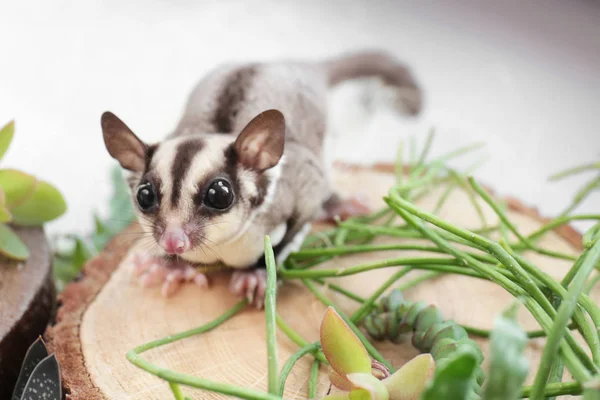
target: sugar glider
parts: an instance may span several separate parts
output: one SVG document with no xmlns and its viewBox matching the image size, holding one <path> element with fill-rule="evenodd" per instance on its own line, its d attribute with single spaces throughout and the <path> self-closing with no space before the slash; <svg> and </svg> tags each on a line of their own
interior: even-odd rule
<svg viewBox="0 0 600 400">
<path fill-rule="evenodd" d="M 175 293 L 183 282 L 192 281 L 201 286 L 209 284 L 206 277 L 193 266 L 222 264 L 234 270 L 229 286 L 234 294 L 247 297 L 258 307 L 262 306 L 266 284 L 263 247 L 265 235 L 270 235 L 277 259 L 281 261 L 292 251 L 296 250 L 309 230 L 312 221 L 337 215 L 346 216 L 365 212 L 366 208 L 353 198 L 343 199 L 334 192 L 324 157 L 324 139 L 327 129 L 327 89 L 343 81 L 355 78 L 378 76 L 387 84 L 398 89 L 401 111 L 406 115 L 416 115 L 421 111 L 422 95 L 414 77 L 407 67 L 385 53 L 366 51 L 317 62 L 284 61 L 268 63 L 226 64 L 214 69 L 191 92 L 184 113 L 174 131 L 159 143 L 147 144 L 110 111 L 100 117 L 104 141 L 109 154 L 129 173 L 128 178 L 140 223 L 157 250 L 151 254 L 139 254 L 136 260 L 138 276 L 145 286 L 162 285 L 162 293 L 167 296 Z"/>
</svg>

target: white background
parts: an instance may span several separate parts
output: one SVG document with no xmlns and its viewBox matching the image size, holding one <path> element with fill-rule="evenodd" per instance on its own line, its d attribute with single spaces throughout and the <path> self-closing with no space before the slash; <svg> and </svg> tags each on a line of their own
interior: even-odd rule
<svg viewBox="0 0 600 400">
<path fill-rule="evenodd" d="M 288 57 L 316 59 L 349 50 L 374 47 L 389 50 L 412 67 L 426 93 L 425 113 L 417 120 L 400 119 L 383 109 L 367 119 L 355 111 L 357 89 L 341 88 L 333 98 L 333 122 L 337 132 L 335 158 L 355 161 L 392 160 L 399 140 L 413 134 L 423 139 L 430 126 L 438 128 L 434 154 L 477 141 L 487 142 L 487 164 L 475 175 L 504 194 L 516 195 L 549 216 L 561 211 L 589 175 L 551 184 L 545 179 L 554 171 L 600 158 L 600 3 L 591 1 L 391 1 L 227 1 L 158 0 L 57 1 L 0 1 L 0 124 L 16 119 L 17 137 L 2 164 L 23 169 L 57 185 L 67 197 L 69 212 L 48 227 L 51 232 L 85 231 L 91 227 L 91 210 L 104 208 L 110 189 L 107 170 L 113 163 L 103 146 L 99 124 L 100 114 L 108 108 L 124 119 L 144 140 L 157 140 L 175 126 L 190 88 L 208 69 L 231 59 L 259 61 Z M 600 212 L 600 197 L 598 192 L 581 207 L 580 212 Z"/>
</svg>

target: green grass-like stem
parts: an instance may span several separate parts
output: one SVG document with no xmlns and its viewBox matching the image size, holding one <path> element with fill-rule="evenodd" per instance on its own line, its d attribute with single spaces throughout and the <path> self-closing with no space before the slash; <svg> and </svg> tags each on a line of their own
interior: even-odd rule
<svg viewBox="0 0 600 400">
<path fill-rule="evenodd" d="M 265 307 L 266 327 L 267 349 L 268 371 L 268 383 L 269 393 L 274 394 L 279 393 L 278 364 L 276 333 L 277 328 L 276 319 L 276 297 L 277 273 L 274 254 L 269 236 L 265 236 L 264 241 L 264 247 L 267 276 L 267 284 L 265 294 Z"/>
<path fill-rule="evenodd" d="M 546 385 L 544 392 L 545 397 L 567 395 L 578 395 L 582 393 L 583 389 L 580 383 L 576 381 L 567 382 L 553 383 Z M 531 386 L 524 386 L 521 391 L 521 398 L 529 398 L 533 387 Z"/>
<path fill-rule="evenodd" d="M 523 297 L 525 305 L 545 331 L 550 332 L 552 319 L 556 316 L 556 311 L 533 281 L 522 268 L 501 246 L 473 233 L 454 226 L 440 219 L 436 216 L 426 212 L 407 202 L 398 196 L 393 189 L 390 193 L 391 198 L 386 198 L 386 202 L 405 220 L 419 230 L 432 241 L 462 262 L 501 286 L 515 297 Z M 493 269 L 452 246 L 443 238 L 431 229 L 425 227 L 423 223 L 414 217 L 422 219 L 444 229 L 448 230 L 461 237 L 476 241 L 493 254 L 499 258 L 503 265 L 518 273 L 523 289 Z M 566 337 L 567 342 L 562 347 L 569 370 L 577 379 L 584 380 L 589 377 L 589 373 L 581 360 L 588 366 L 594 365 L 574 339 L 569 331 Z"/>
<path fill-rule="evenodd" d="M 460 325 L 471 335 L 472 335 L 484 338 L 489 338 L 491 331 L 486 329 L 471 326 L 462 324 Z M 526 336 L 531 339 L 536 338 L 546 337 L 546 332 L 543 330 L 534 330 L 525 332 Z M 568 327 L 569 330 L 577 329 L 577 324 L 571 323 Z"/>
<path fill-rule="evenodd" d="M 283 397 L 284 390 L 286 382 L 290 372 L 298 361 L 304 356 L 308 354 L 313 353 L 319 350 L 320 346 L 319 342 L 315 342 L 307 345 L 301 348 L 291 356 L 290 356 L 284 365 L 281 371 L 279 379 L 279 396 Z"/>
<path fill-rule="evenodd" d="M 314 360 L 312 364 L 308 386 L 308 399 L 313 399 L 316 397 L 317 387 L 317 382 L 319 371 L 320 366 L 320 362 L 318 360 Z"/>
<path fill-rule="evenodd" d="M 594 269 L 596 264 L 600 258 L 600 240 L 590 249 L 583 252 L 582 257 L 581 267 L 568 290 L 567 296 L 562 301 L 558 309 L 556 317 L 544 348 L 537 373 L 535 377 L 531 394 L 531 398 L 535 400 L 544 400 L 544 387 L 546 384 L 552 363 L 558 353 L 560 343 L 567 331 L 567 326 L 577 307 L 577 300 L 583 291 L 587 279 Z"/>
<path fill-rule="evenodd" d="M 304 347 L 309 345 L 309 342 L 307 341 L 295 331 L 277 314 L 276 317 L 276 321 L 277 325 L 286 335 L 291 340 L 300 347 Z M 321 351 L 315 351 L 314 355 L 316 359 L 322 362 L 327 363 L 327 361 L 324 355 Z"/>
<path fill-rule="evenodd" d="M 281 400 L 281 397 L 255 390 L 224 383 L 217 382 L 185 374 L 179 373 L 149 362 L 140 357 L 141 353 L 185 338 L 212 330 L 231 318 L 247 306 L 247 300 L 242 300 L 230 309 L 212 321 L 206 324 L 196 328 L 147 343 L 139 346 L 127 352 L 126 357 L 131 363 L 148 372 L 171 383 L 175 383 L 219 393 L 251 400 Z"/>
<path fill-rule="evenodd" d="M 180 387 L 179 384 L 173 382 L 169 382 L 169 386 L 175 398 L 175 400 L 184 400 L 184 397 Z"/>
</svg>

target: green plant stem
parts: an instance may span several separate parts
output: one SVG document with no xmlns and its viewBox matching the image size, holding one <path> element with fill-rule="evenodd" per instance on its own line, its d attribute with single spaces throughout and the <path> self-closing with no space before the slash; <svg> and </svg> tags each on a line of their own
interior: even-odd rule
<svg viewBox="0 0 600 400">
<path fill-rule="evenodd" d="M 410 281 L 404 283 L 398 286 L 398 289 L 402 292 L 404 292 L 409 289 L 414 287 L 423 282 L 428 280 L 439 276 L 442 275 L 442 272 L 434 271 L 429 271 L 424 273 Z"/>
<path fill-rule="evenodd" d="M 296 352 L 287 360 L 282 369 L 279 378 L 279 396 L 283 397 L 284 390 L 286 381 L 289 374 L 295 365 L 301 358 L 307 354 L 315 352 L 319 350 L 320 346 L 319 342 L 315 342 L 307 345 L 301 348 Z"/>
<path fill-rule="evenodd" d="M 239 397 L 250 400 L 281 400 L 280 397 L 270 394 L 229 384 L 216 382 L 190 375 L 178 373 L 149 362 L 140 357 L 141 353 L 188 337 L 206 332 L 217 327 L 235 315 L 240 311 L 245 308 L 247 304 L 247 300 L 242 300 L 233 307 L 212 321 L 200 327 L 146 343 L 135 348 L 129 351 L 126 356 L 131 363 L 144 370 L 152 374 L 169 382 L 182 384 L 188 386 Z"/>
<path fill-rule="evenodd" d="M 404 276 L 411 271 L 410 267 L 398 271 L 393 275 L 376 290 L 355 312 L 351 317 L 352 322 L 358 325 L 364 319 L 374 306 L 374 304 L 381 295 L 398 280 Z"/>
<path fill-rule="evenodd" d="M 172 392 L 176 400 L 184 400 L 184 397 L 180 387 L 178 384 L 173 382 L 169 382 L 169 385 Z"/>
<path fill-rule="evenodd" d="M 484 338 L 488 338 L 492 331 L 481 328 L 471 326 L 462 324 L 461 325 L 469 334 L 480 337 Z M 525 332 L 529 339 L 535 338 L 546 337 L 546 332 L 543 330 L 536 330 L 532 331 Z M 571 323 L 568 327 L 569 330 L 577 329 L 577 324 Z"/>
<path fill-rule="evenodd" d="M 527 236 L 527 238 L 530 242 L 537 239 L 541 237 L 548 232 L 553 230 L 558 227 L 573 221 L 578 220 L 600 220 L 600 214 L 581 214 L 579 215 L 571 215 L 559 217 L 552 220 L 534 232 Z"/>
<path fill-rule="evenodd" d="M 366 299 L 340 286 L 333 283 L 327 282 L 323 279 L 319 278 L 314 278 L 313 280 L 321 285 L 325 286 L 349 298 L 350 299 L 360 303 L 365 303 Z"/>
<path fill-rule="evenodd" d="M 582 393 L 583 389 L 580 383 L 576 381 L 572 381 L 570 382 L 564 382 L 548 384 L 544 390 L 544 395 L 548 397 L 550 396 L 573 395 L 577 395 Z M 521 391 L 521 398 L 529 398 L 533 387 L 531 386 L 524 386 Z"/>
<path fill-rule="evenodd" d="M 304 347 L 309 345 L 309 342 L 307 341 L 294 330 L 277 314 L 276 317 L 276 321 L 277 325 L 286 335 L 291 340 L 300 347 Z M 327 361 L 324 355 L 321 351 L 316 351 L 314 355 L 316 359 L 322 362 L 327 363 Z"/>
<path fill-rule="evenodd" d="M 468 177 L 468 181 L 471 186 L 481 197 L 495 212 L 498 216 L 503 224 L 511 230 L 520 241 L 524 243 L 527 247 L 532 248 L 533 246 L 518 230 L 506 216 L 505 214 L 491 197 L 488 192 L 481 187 L 472 177 Z"/>
<path fill-rule="evenodd" d="M 550 384 L 561 382 L 564 372 L 564 362 L 560 353 L 558 353 L 555 359 L 552 364 L 549 374 L 548 380 L 545 386 L 547 387 Z M 555 397 L 544 397 L 548 400 L 555 400 Z M 545 393 L 545 388 L 544 391 Z"/>
<path fill-rule="evenodd" d="M 485 143 L 475 143 L 470 145 L 459 148 L 455 150 L 433 160 L 429 163 L 444 163 L 456 157 L 470 152 L 481 148 L 485 146 Z"/>
<path fill-rule="evenodd" d="M 138 367 L 154 375 L 167 381 L 214 392 L 237 397 L 249 400 L 281 400 L 281 397 L 271 394 L 255 390 L 224 383 L 216 382 L 186 374 L 179 373 L 149 362 L 143 359 L 137 354 L 130 350 L 127 354 L 128 360 Z"/>
<path fill-rule="evenodd" d="M 588 280 L 584 289 L 584 293 L 588 294 L 589 295 L 593 289 L 596 284 L 600 281 L 600 273 L 598 274 L 597 274 Z"/>
<path fill-rule="evenodd" d="M 337 306 L 326 297 L 314 286 L 312 282 L 307 279 L 302 279 L 303 284 L 325 305 L 333 307 L 344 320 L 360 340 L 368 352 L 372 357 L 383 364 L 392 372 L 395 371 L 391 365 L 368 340 L 344 312 L 340 310 Z"/>
<path fill-rule="evenodd" d="M 377 269 L 402 266 L 409 267 L 415 267 L 421 265 L 438 265 L 455 266 L 460 264 L 456 260 L 449 258 L 420 258 L 399 258 L 381 261 L 352 267 L 336 269 L 302 270 L 281 270 L 280 274 L 284 279 L 297 278 L 315 278 L 338 277 L 346 276 Z"/>
<path fill-rule="evenodd" d="M 418 168 L 424 165 L 426 159 L 432 144 L 433 139 L 435 134 L 435 130 L 434 129 L 430 129 L 427 136 L 425 143 L 425 144 L 419 157 L 417 161 L 416 167 Z"/>
<path fill-rule="evenodd" d="M 276 394 L 279 392 L 278 386 L 279 382 L 278 375 L 278 364 L 276 334 L 276 296 L 277 274 L 274 254 L 269 236 L 265 236 L 264 241 L 264 247 L 267 276 L 267 282 L 265 296 L 266 335 L 267 341 L 268 371 L 268 383 L 269 393 Z"/>
<path fill-rule="evenodd" d="M 390 198 L 386 198 L 386 202 L 409 223 L 419 230 L 432 241 L 462 262 L 501 286 L 515 297 L 522 297 L 526 306 L 544 330 L 548 332 L 551 328 L 552 318 L 556 316 L 556 311 L 533 281 L 516 261 L 498 244 L 492 242 L 485 238 L 454 226 L 438 218 L 434 215 L 427 213 L 401 198 L 392 189 Z M 475 241 L 500 260 L 504 266 L 514 271 L 521 281 L 522 288 L 487 266 L 453 247 L 434 231 L 425 227 L 423 223 L 410 214 L 414 215 L 439 227 L 447 230 L 461 237 Z M 561 345 L 569 371 L 576 377 L 586 379 L 589 374 L 581 360 L 589 366 L 594 365 L 577 343 L 569 331 L 566 336 L 566 343 Z"/>
<path fill-rule="evenodd" d="M 541 357 L 540 365 L 533 384 L 531 398 L 535 400 L 542 400 L 544 397 L 544 387 L 547 381 L 552 361 L 558 353 L 560 343 L 564 336 L 568 323 L 576 309 L 577 305 L 577 300 L 583 291 L 585 283 L 600 258 L 600 241 L 590 249 L 585 251 L 580 258 L 583 258 L 580 269 L 569 288 L 567 295 L 562 301 L 557 313 L 552 329 L 548 335 L 548 338 Z M 591 378 L 591 374 L 587 373 L 587 379 Z"/>
<path fill-rule="evenodd" d="M 587 182 L 576 194 L 571 204 L 561 213 L 561 217 L 569 214 L 573 210 L 586 198 L 589 193 L 600 185 L 600 174 Z"/>
<path fill-rule="evenodd" d="M 317 385 L 317 381 L 319 372 L 320 364 L 319 360 L 314 360 L 312 364 L 308 386 L 308 399 L 313 399 L 316 397 Z"/>
<path fill-rule="evenodd" d="M 314 249 L 301 250 L 295 253 L 290 254 L 290 257 L 295 260 L 311 259 L 316 257 L 349 255 L 350 254 L 363 253 L 381 251 L 419 251 L 446 254 L 437 247 L 417 244 L 393 244 L 375 245 L 369 244 L 367 245 L 362 245 L 344 246 Z M 497 262 L 494 258 L 486 254 L 469 253 L 474 257 L 482 261 L 492 263 Z"/>
<path fill-rule="evenodd" d="M 555 174 L 550 177 L 549 180 L 553 181 L 557 180 L 586 171 L 591 170 L 596 170 L 600 169 L 600 162 L 592 163 L 573 167 Z"/>
<path fill-rule="evenodd" d="M 594 363 L 591 368 L 599 372 L 598 365 L 600 365 L 600 338 L 598 337 L 597 330 L 600 325 L 600 310 L 588 296 L 583 293 L 574 300 L 590 315 L 592 321 L 590 322 L 579 307 L 575 307 L 573 318 L 589 347 L 592 354 Z M 517 254 L 511 253 L 520 264 L 529 272 L 536 275 L 540 282 L 550 289 L 564 300 L 568 295 L 567 289 L 564 288 L 568 285 L 562 285 L 557 282 L 550 276 L 537 268 L 525 258 Z M 579 271 L 581 262 L 577 263 L 571 269 Z"/>
<path fill-rule="evenodd" d="M 247 304 L 247 300 L 242 300 L 214 320 L 202 326 L 176 334 L 170 335 L 166 337 L 149 342 L 136 347 L 132 350 L 130 352 L 134 354 L 140 354 L 147 351 L 167 344 L 212 330 L 232 317 L 245 308 Z"/>
</svg>

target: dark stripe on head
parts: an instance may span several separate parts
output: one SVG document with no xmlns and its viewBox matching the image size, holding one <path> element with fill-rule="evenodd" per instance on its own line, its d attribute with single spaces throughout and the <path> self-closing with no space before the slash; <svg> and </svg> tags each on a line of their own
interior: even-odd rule
<svg viewBox="0 0 600 400">
<path fill-rule="evenodd" d="M 217 106 L 213 120 L 213 124 L 217 132 L 222 133 L 232 133 L 234 121 L 246 96 L 247 89 L 249 88 L 256 74 L 256 67 L 252 65 L 247 67 L 241 68 L 235 71 L 228 77 L 223 90 L 217 100 Z"/>
<path fill-rule="evenodd" d="M 187 140 L 179 144 L 177 147 L 171 170 L 172 183 L 171 200 L 172 207 L 177 207 L 181 193 L 182 183 L 190 167 L 195 156 L 204 146 L 204 142 L 200 139 L 196 138 L 196 139 Z"/>
<path fill-rule="evenodd" d="M 257 189 L 258 194 L 250 199 L 250 203 L 253 208 L 256 208 L 263 204 L 267 194 L 268 187 L 271 181 L 269 177 L 264 174 L 260 174 L 257 178 L 255 182 Z"/>
<path fill-rule="evenodd" d="M 150 166 L 152 159 L 158 148 L 158 144 L 154 144 L 152 145 L 148 145 L 146 151 L 145 169 L 145 173 L 146 173 L 150 170 Z"/>
<path fill-rule="evenodd" d="M 240 184 L 238 178 L 238 156 L 235 150 L 235 143 L 232 143 L 225 149 L 224 154 L 225 160 L 224 171 L 228 176 L 231 182 L 234 192 L 239 201 L 240 198 Z"/>
</svg>

